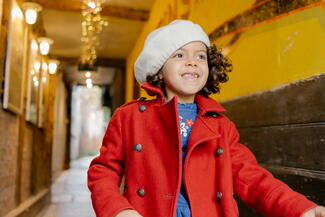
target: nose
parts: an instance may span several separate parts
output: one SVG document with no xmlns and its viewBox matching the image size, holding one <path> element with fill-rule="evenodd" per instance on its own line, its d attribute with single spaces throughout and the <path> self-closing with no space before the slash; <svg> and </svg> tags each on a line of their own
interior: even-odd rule
<svg viewBox="0 0 325 217">
<path fill-rule="evenodd" d="M 195 58 L 191 57 L 189 57 L 186 62 L 186 66 L 197 66 L 197 62 L 196 62 Z"/>
</svg>

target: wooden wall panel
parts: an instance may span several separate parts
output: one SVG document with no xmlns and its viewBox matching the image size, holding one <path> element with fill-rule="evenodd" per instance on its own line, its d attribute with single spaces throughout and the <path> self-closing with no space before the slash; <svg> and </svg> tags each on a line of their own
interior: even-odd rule
<svg viewBox="0 0 325 217">
<path fill-rule="evenodd" d="M 275 88 L 268 91 L 260 92 L 224 102 L 223 104 L 227 110 L 227 113 L 237 125 L 239 127 L 260 126 L 264 126 L 294 123 L 309 123 L 325 121 L 325 73 L 313 77 L 312 78 Z"/>
<path fill-rule="evenodd" d="M 241 142 L 254 151 L 258 161 L 267 164 L 278 165 L 301 168 L 316 170 L 321 170 L 325 171 L 325 159 L 324 155 L 325 151 L 325 124 L 309 124 L 289 125 L 265 127 L 244 128 L 240 128 Z"/>
<path fill-rule="evenodd" d="M 224 102 L 223 105 L 228 111 L 227 116 L 235 122 L 241 135 L 240 142 L 249 147 L 254 153 L 259 163 L 274 174 L 274 176 L 283 181 L 296 191 L 303 194 L 316 203 L 323 204 L 325 203 L 325 133 L 325 74 L 321 74 L 308 79 L 281 86 L 270 90 L 249 95 Z M 257 214 L 241 202 L 237 197 L 239 203 L 240 213 L 240 217 L 257 217 L 262 215 Z"/>
</svg>

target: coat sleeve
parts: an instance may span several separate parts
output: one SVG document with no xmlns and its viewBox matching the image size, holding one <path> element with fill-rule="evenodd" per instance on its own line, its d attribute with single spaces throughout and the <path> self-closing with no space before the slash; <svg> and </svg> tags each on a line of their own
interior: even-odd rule
<svg viewBox="0 0 325 217">
<path fill-rule="evenodd" d="M 304 213 L 317 205 L 306 198 L 306 197 L 299 193 L 294 191 L 281 181 L 273 177 L 271 173 L 259 166 L 252 152 L 245 146 L 239 143 L 239 134 L 234 124 L 230 122 L 228 131 L 230 134 L 228 135 L 230 147 L 232 163 L 233 181 L 235 193 L 248 205 L 265 216 L 270 217 L 299 217 Z"/>
<path fill-rule="evenodd" d="M 104 137 L 99 156 L 92 160 L 88 172 L 88 186 L 91 192 L 92 203 L 97 217 L 114 217 L 121 211 L 125 209 L 133 209 L 127 199 L 120 194 L 120 185 L 123 173 L 123 161 L 124 151 L 121 130 L 121 123 L 119 113 L 117 111 L 111 119 Z"/>
</svg>

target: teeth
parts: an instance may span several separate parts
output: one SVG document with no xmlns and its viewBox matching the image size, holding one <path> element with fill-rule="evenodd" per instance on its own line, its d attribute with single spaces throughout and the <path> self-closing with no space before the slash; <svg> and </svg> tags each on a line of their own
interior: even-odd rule
<svg viewBox="0 0 325 217">
<path fill-rule="evenodd" d="M 197 78 L 200 76 L 198 74 L 194 73 L 185 73 L 181 76 L 184 77 L 189 77 L 187 78 L 192 77 Z"/>
</svg>

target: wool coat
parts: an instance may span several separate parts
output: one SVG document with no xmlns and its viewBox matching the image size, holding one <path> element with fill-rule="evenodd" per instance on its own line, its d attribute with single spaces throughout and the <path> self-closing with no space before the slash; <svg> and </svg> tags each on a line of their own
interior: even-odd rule
<svg viewBox="0 0 325 217">
<path fill-rule="evenodd" d="M 191 209 L 192 217 L 239 217 L 238 209 L 234 194 L 238 195 L 246 204 L 265 216 L 274 217 L 298 217 L 307 210 L 317 206 L 304 196 L 294 191 L 281 181 L 275 178 L 266 170 L 259 166 L 252 152 L 245 146 L 239 143 L 239 134 L 234 124 L 223 114 L 225 110 L 216 100 L 196 94 L 195 99 L 199 111 L 188 142 L 187 155 L 183 166 L 178 112 L 177 107 L 177 96 L 165 104 L 162 90 L 145 82 L 142 86 L 150 95 L 159 95 L 153 100 L 142 99 L 133 101 L 122 106 L 116 110 L 108 126 L 100 151 L 100 155 L 93 160 L 88 171 L 88 185 L 91 192 L 93 207 L 98 217 L 113 217 L 125 209 L 133 209 L 137 211 L 144 217 L 174 217 L 181 183 L 184 183 Z M 120 193 L 120 185 L 123 175 L 125 179 L 124 194 Z"/>
</svg>

